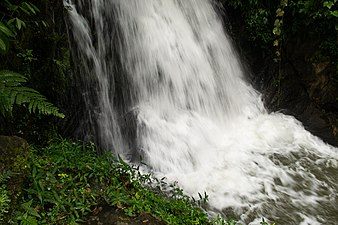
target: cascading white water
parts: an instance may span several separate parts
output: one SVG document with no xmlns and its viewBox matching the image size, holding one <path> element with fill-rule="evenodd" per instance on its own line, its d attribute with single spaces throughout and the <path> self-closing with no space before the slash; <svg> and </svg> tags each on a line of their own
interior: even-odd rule
<svg viewBox="0 0 338 225">
<path fill-rule="evenodd" d="M 326 144 L 306 131 L 299 122 L 292 117 L 277 113 L 268 114 L 263 107 L 259 94 L 245 82 L 242 68 L 210 0 L 78 0 L 73 2 L 66 1 L 65 5 L 70 8 L 69 12 L 73 34 L 80 58 L 85 58 L 91 63 L 83 66 L 88 74 L 97 84 L 97 105 L 101 114 L 97 118 L 101 137 L 119 154 L 123 154 L 127 160 L 132 151 L 121 151 L 126 140 L 121 133 L 121 114 L 130 113 L 135 116 L 137 152 L 150 167 L 156 177 L 167 177 L 169 181 L 177 181 L 187 194 L 194 195 L 205 192 L 209 195 L 210 210 L 219 211 L 232 207 L 243 223 L 256 224 L 259 216 L 267 216 L 279 224 L 334 224 L 338 219 L 338 185 L 336 181 L 338 172 L 338 150 Z M 117 84 L 108 81 L 113 77 L 116 81 L 122 73 L 117 74 L 112 68 L 115 60 L 121 62 L 124 79 L 129 87 L 120 87 L 124 96 L 131 100 L 124 105 L 125 110 L 119 111 L 114 108 Z"/>
</svg>

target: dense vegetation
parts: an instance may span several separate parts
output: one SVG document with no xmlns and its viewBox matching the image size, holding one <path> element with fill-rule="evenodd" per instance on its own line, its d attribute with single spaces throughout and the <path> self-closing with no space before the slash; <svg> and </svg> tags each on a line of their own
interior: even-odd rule
<svg viewBox="0 0 338 225">
<path fill-rule="evenodd" d="M 183 194 L 181 189 L 172 185 L 167 185 L 164 180 L 158 181 L 147 174 L 143 175 L 139 172 L 138 168 L 127 164 L 120 159 L 116 159 L 110 153 L 98 157 L 94 145 L 85 145 L 64 140 L 60 140 L 50 144 L 44 149 L 31 148 L 27 162 L 27 166 L 29 170 L 27 184 L 24 190 L 21 206 L 17 207 L 9 206 L 9 198 L 4 182 L 15 174 L 1 173 L 0 206 L 0 221 L 6 221 L 10 224 L 76 224 L 85 221 L 86 216 L 97 209 L 101 205 L 111 205 L 122 210 L 131 217 L 141 213 L 149 214 L 170 224 L 212 224 L 204 210 L 196 207 L 206 203 L 205 197 L 195 202 Z M 214 221 L 221 222 L 220 218 Z"/>
<path fill-rule="evenodd" d="M 0 135 L 16 135 L 24 138 L 37 147 L 30 148 L 27 160 L 23 161 L 27 175 L 23 191 L 19 196 L 19 205 L 13 205 L 8 182 L 16 176 L 12 171 L 0 170 L 0 223 L 39 224 L 72 224 L 81 222 L 100 205 L 108 204 L 120 209 L 129 216 L 146 213 L 170 224 L 212 224 L 206 213 L 197 206 L 205 206 L 206 196 L 194 202 L 182 194 L 182 190 L 163 181 L 157 181 L 148 175 L 142 175 L 136 167 L 129 165 L 111 155 L 97 156 L 94 145 L 85 145 L 68 141 L 50 141 L 56 136 L 64 134 L 73 112 L 68 110 L 73 103 L 66 97 L 70 91 L 71 84 L 70 70 L 71 66 L 67 35 L 63 18 L 62 2 L 58 0 L 41 0 L 33 1 L 1 0 L 0 7 Z M 218 0 L 225 6 L 244 20 L 245 40 L 252 45 L 255 51 L 271 57 L 279 69 L 275 75 L 276 85 L 280 85 L 285 76 L 281 73 L 284 61 L 288 61 L 287 50 L 295 40 L 307 34 L 316 47 L 315 54 L 308 60 L 308 64 L 321 62 L 329 64 L 330 78 L 338 83 L 337 0 L 282 0 L 278 1 L 262 0 Z M 226 223 L 219 219 L 218 223 Z"/>
<path fill-rule="evenodd" d="M 315 45 L 320 41 L 315 57 L 309 60 L 313 62 L 324 61 L 329 61 L 334 69 L 335 79 L 338 79 L 338 69 L 337 65 L 338 51 L 337 35 L 338 29 L 338 13 L 337 0 L 282 0 L 278 1 L 258 0 L 234 0 L 224 1 L 227 6 L 239 12 L 245 22 L 245 26 L 249 36 L 247 38 L 263 51 L 268 52 L 272 50 L 275 55 L 275 61 L 280 62 L 283 58 L 283 51 L 285 51 L 286 46 L 292 39 L 305 34 L 309 35 L 308 38 L 318 38 Z"/>
<path fill-rule="evenodd" d="M 211 219 L 201 207 L 207 205 L 207 194 L 201 195 L 199 200 L 194 200 L 183 194 L 183 190 L 174 185 L 165 183 L 165 179 L 159 180 L 153 178 L 148 174 L 141 174 L 138 167 L 126 164 L 122 159 L 116 159 L 112 154 L 108 153 L 102 156 L 97 155 L 94 145 L 86 145 L 65 140 L 58 140 L 50 143 L 47 147 L 42 149 L 30 148 L 28 159 L 25 163 L 29 171 L 20 206 L 10 205 L 10 198 L 5 182 L 16 175 L 7 171 L 0 173 L 0 221 L 9 224 L 77 224 L 86 222 L 86 216 L 98 210 L 100 205 L 110 205 L 122 210 L 127 216 L 132 217 L 138 214 L 151 214 L 161 225 L 163 220 L 166 224 L 237 224 L 234 220 L 223 221 L 220 217 Z M 268 225 L 263 220 L 262 225 Z"/>
<path fill-rule="evenodd" d="M 337 0 L 282 0 L 278 1 L 258 0 L 230 0 L 226 1 L 222 0 L 224 4 L 238 11 L 240 15 L 244 18 L 246 29 L 249 35 L 248 39 L 264 50 L 268 50 L 275 49 L 276 60 L 282 59 L 282 47 L 288 40 L 296 35 L 301 35 L 304 31 L 312 35 L 320 35 L 320 39 L 323 40 L 318 51 L 318 58 L 313 60 L 325 60 L 329 59 L 336 66 L 338 53 L 337 34 L 338 28 L 337 24 L 338 20 L 338 15 Z"/>
<path fill-rule="evenodd" d="M 0 133 L 6 135 L 17 135 L 25 138 L 31 143 L 46 143 L 49 137 L 55 135 L 59 121 L 56 117 L 63 118 L 65 114 L 60 112 L 59 107 L 54 106 L 51 102 L 60 106 L 63 104 L 66 87 L 69 83 L 70 77 L 66 78 L 66 73 L 70 66 L 70 62 L 67 38 L 65 32 L 59 32 L 63 19 L 61 14 L 54 7 L 60 9 L 61 1 L 50 2 L 42 0 L 40 1 L 25 1 L 5 0 L 0 2 L 0 58 L 1 62 L 0 67 Z M 54 13 L 59 13 L 61 17 L 54 17 Z"/>
</svg>

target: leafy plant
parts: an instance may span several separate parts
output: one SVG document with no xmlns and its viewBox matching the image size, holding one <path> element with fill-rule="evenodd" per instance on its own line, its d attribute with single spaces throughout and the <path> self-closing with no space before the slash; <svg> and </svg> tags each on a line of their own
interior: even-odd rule
<svg viewBox="0 0 338 225">
<path fill-rule="evenodd" d="M 7 112 L 11 113 L 14 105 L 21 105 L 26 106 L 30 113 L 37 112 L 46 115 L 53 115 L 61 118 L 65 118 L 63 114 L 59 112 L 58 108 L 48 102 L 46 98 L 37 91 L 31 88 L 25 87 L 21 85 L 27 81 L 26 77 L 15 72 L 7 70 L 0 70 L 0 113 L 4 116 Z M 18 32 L 22 27 L 26 27 L 26 22 L 25 22 L 15 15 L 20 15 L 20 13 L 30 16 L 36 14 L 40 10 L 33 4 L 25 1 L 17 5 L 13 4 L 11 0 L 5 0 L 0 3 L 4 8 L 0 12 L 3 15 L 0 21 L 0 53 L 5 54 L 9 49 L 10 40 L 14 40 Z M 31 50 L 27 50 L 26 52 L 18 55 L 18 57 L 22 57 L 25 61 L 30 62 L 34 59 Z"/>
<path fill-rule="evenodd" d="M 0 22 L 0 53 L 4 53 L 8 51 L 9 49 L 9 39 L 15 37 L 15 35 L 12 31 L 12 30 L 7 27 L 4 23 Z"/>
<path fill-rule="evenodd" d="M 53 115 L 61 118 L 65 118 L 63 114 L 59 112 L 57 107 L 47 101 L 47 99 L 37 91 L 31 88 L 25 87 L 21 85 L 27 81 L 25 77 L 17 73 L 11 71 L 5 70 L 0 70 L 0 111 L 3 115 L 7 112 L 11 112 L 14 104 L 23 105 L 32 113 L 37 111 L 42 114 L 47 115 Z"/>
<path fill-rule="evenodd" d="M 42 217 L 37 213 L 37 210 L 33 208 L 32 207 L 33 200 L 28 201 L 30 202 L 26 202 L 21 205 L 21 206 L 23 210 L 25 212 L 19 215 L 18 215 L 16 219 L 20 222 L 20 225 L 38 225 L 38 223 L 37 219 Z"/>
<path fill-rule="evenodd" d="M 127 164 L 120 158 L 115 158 L 110 152 L 98 157 L 94 145 L 85 145 L 64 140 L 59 140 L 42 149 L 31 149 L 31 169 L 30 184 L 25 193 L 26 198 L 21 208 L 21 212 L 17 212 L 16 221 L 22 224 L 76 224 L 83 223 L 87 215 L 100 205 L 109 205 L 120 209 L 128 216 L 133 217 L 139 214 L 150 214 L 170 224 L 210 224 L 234 225 L 239 223 L 230 219 L 226 221 L 220 217 L 210 219 L 208 215 L 201 207 L 206 207 L 208 195 L 199 194 L 200 199 L 196 201 L 183 194 L 183 190 L 175 184 L 167 184 L 164 178 L 159 180 L 148 174 L 142 174 L 137 166 Z"/>
<path fill-rule="evenodd" d="M 3 186 L 0 186 L 0 222 L 3 221 L 4 221 L 4 217 L 8 212 L 10 200 L 9 197 L 8 192 L 5 185 L 1 185 Z"/>
<path fill-rule="evenodd" d="M 255 43 L 255 47 L 256 46 L 265 50 L 265 51 L 269 51 L 271 48 L 270 44 L 273 42 L 274 38 L 272 31 L 275 14 L 276 6 L 276 1 L 262 0 L 229 0 L 227 1 L 223 0 L 223 2 L 229 6 L 241 15 L 244 21 L 246 30 L 248 34 L 248 40 Z"/>
<path fill-rule="evenodd" d="M 6 171 L 1 173 L 0 174 L 0 223 L 4 221 L 5 215 L 8 213 L 10 200 L 9 195 L 5 182 L 9 177 L 10 176 L 10 172 Z"/>
<path fill-rule="evenodd" d="M 111 154 L 107 154 L 101 157 L 97 156 L 93 147 L 67 141 L 62 141 L 51 145 L 41 151 L 34 150 L 32 154 L 32 164 L 31 185 L 27 190 L 27 195 L 31 197 L 23 204 L 22 212 L 18 215 L 17 220 L 23 224 L 29 221 L 33 224 L 37 223 L 58 224 L 62 223 L 67 224 L 74 224 L 82 222 L 84 217 L 94 209 L 92 208 L 99 204 L 108 204 L 122 209 L 127 215 L 132 216 L 141 213 L 150 213 L 161 218 L 171 224 L 210 224 L 206 213 L 196 207 L 194 203 L 190 201 L 188 197 L 183 195 L 181 189 L 173 189 L 170 194 L 171 198 L 161 190 L 156 193 L 145 186 L 150 180 L 150 175 L 141 175 L 136 167 L 128 165 L 120 159 L 115 159 Z"/>
<path fill-rule="evenodd" d="M 10 44 L 10 40 L 13 40 L 16 36 L 18 31 L 25 27 L 26 27 L 26 22 L 19 18 L 20 13 L 30 16 L 35 14 L 40 11 L 35 5 L 29 2 L 24 1 L 17 5 L 12 3 L 13 2 L 9 0 L 5 0 L 0 3 L 3 7 L 4 10 L 1 10 L 0 12 L 2 15 L 0 22 L 0 53 L 6 53 L 9 49 Z"/>
<path fill-rule="evenodd" d="M 224 4 L 230 9 L 230 12 L 235 12 L 236 18 L 240 18 L 244 23 L 246 38 L 252 44 L 249 48 L 254 48 L 258 47 L 263 57 L 274 59 L 276 72 L 272 82 L 277 87 L 276 92 L 278 100 L 281 93 L 281 89 L 282 83 L 285 77 L 284 71 L 284 65 L 289 62 L 295 60 L 289 55 L 295 52 L 308 55 L 303 57 L 308 65 L 320 63 L 327 63 L 330 82 L 333 81 L 332 86 L 337 86 L 338 76 L 338 66 L 337 62 L 338 56 L 338 44 L 337 40 L 338 30 L 338 7 L 337 0 L 280 0 L 276 1 L 262 0 L 223 0 Z M 300 50 L 290 51 L 296 47 L 293 45 L 303 46 L 310 45 L 309 51 L 298 49 Z M 337 91 L 334 87 L 331 94 L 335 95 Z M 244 24 L 237 22 L 237 26 L 241 27 Z M 244 34 L 241 31 L 240 35 Z"/>
</svg>

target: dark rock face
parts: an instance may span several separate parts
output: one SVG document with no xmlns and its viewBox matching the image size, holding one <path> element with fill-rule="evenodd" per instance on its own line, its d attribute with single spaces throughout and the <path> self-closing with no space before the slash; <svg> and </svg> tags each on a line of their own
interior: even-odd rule
<svg viewBox="0 0 338 225">
<path fill-rule="evenodd" d="M 227 26 L 242 57 L 251 72 L 251 76 L 249 79 L 257 90 L 263 94 L 263 99 L 266 106 L 270 111 L 280 111 L 286 114 L 293 116 L 303 123 L 304 127 L 309 131 L 331 145 L 338 146 L 338 103 L 336 99 L 338 92 L 337 84 L 332 78 L 335 72 L 330 61 L 314 63 L 314 58 L 318 51 L 321 42 L 320 38 L 309 33 L 309 31 L 298 32 L 298 36 L 291 36 L 285 41 L 282 53 L 283 59 L 280 65 L 273 61 L 273 51 L 265 50 L 258 46 L 248 40 L 249 35 L 245 28 L 245 23 L 239 14 L 231 12 L 231 8 L 227 9 L 228 16 L 225 19 Z"/>
<path fill-rule="evenodd" d="M 28 174 L 28 167 L 27 163 L 28 155 L 28 143 L 24 139 L 14 136 L 11 137 L 7 136 L 0 136 L 0 173 L 3 173 L 5 171 L 10 171 L 12 175 L 8 181 L 7 185 L 9 192 L 11 200 L 11 208 L 16 207 L 21 195 L 22 190 Z"/>
<path fill-rule="evenodd" d="M 292 115 L 302 122 L 306 129 L 323 139 L 326 142 L 337 146 L 337 134 L 334 129 L 337 129 L 337 122 L 338 105 L 335 98 L 337 96 L 337 89 L 334 84 L 334 81 L 330 80 L 332 76 L 329 66 L 329 62 L 312 63 L 311 61 L 319 47 L 316 39 L 297 37 L 292 37 L 286 44 L 286 48 L 284 54 L 286 59 L 282 63 L 282 73 L 283 77 L 280 83 L 280 89 L 278 90 L 270 85 L 266 85 L 266 92 L 265 90 L 266 101 L 271 110 L 283 110 L 287 114 Z"/>
</svg>

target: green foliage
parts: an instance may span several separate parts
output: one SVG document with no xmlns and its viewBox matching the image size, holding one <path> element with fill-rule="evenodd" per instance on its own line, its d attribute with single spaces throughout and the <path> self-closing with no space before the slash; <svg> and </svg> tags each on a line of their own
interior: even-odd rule
<svg viewBox="0 0 338 225">
<path fill-rule="evenodd" d="M 138 171 L 136 167 L 128 165 L 120 159 L 116 159 L 110 154 L 105 155 L 100 157 L 96 155 L 94 147 L 66 141 L 61 141 L 40 151 L 34 150 L 32 154 L 31 175 L 31 186 L 26 190 L 29 197 L 22 206 L 22 212 L 18 214 L 16 219 L 22 224 L 28 224 L 28 220 L 35 225 L 34 221 L 45 224 L 75 224 L 83 222 L 84 216 L 91 212 L 96 204 L 108 204 L 122 209 L 127 215 L 132 216 L 141 213 L 149 213 L 161 218 L 170 224 L 211 224 L 205 212 L 197 207 L 195 203 L 191 201 L 189 197 L 183 195 L 182 190 L 174 186 L 170 192 L 166 192 L 160 189 L 160 183 L 157 187 L 157 193 L 146 187 L 149 182 L 153 182 L 150 175 L 143 175 Z"/>
<path fill-rule="evenodd" d="M 277 10 L 276 9 L 276 14 L 274 24 L 273 32 L 274 36 L 274 40 L 273 45 L 275 48 L 275 61 L 281 63 L 282 56 L 282 52 L 283 32 L 283 28 L 285 9 L 288 4 L 288 0 L 281 0 Z M 279 77 L 281 77 L 281 74 L 279 74 Z"/>
<path fill-rule="evenodd" d="M 272 43 L 273 39 L 273 35 L 271 31 L 273 26 L 274 13 L 271 9 L 275 8 L 275 2 L 267 0 L 233 0 L 225 1 L 224 2 L 232 7 L 239 12 L 242 16 L 244 20 L 246 29 L 248 33 L 248 39 L 253 42 L 254 42 L 256 46 L 268 50 L 269 48 L 269 43 Z"/>
<path fill-rule="evenodd" d="M 304 16 L 308 17 L 309 20 L 308 20 L 307 24 L 314 22 L 315 22 L 315 20 L 324 18 L 330 20 L 338 17 L 337 2 L 337 0 L 300 0 L 302 1 L 291 0 L 290 3 L 290 7 L 294 10 L 293 13 L 295 14 L 297 13 Z M 332 24 L 333 26 L 337 26 L 337 24 Z"/>
<path fill-rule="evenodd" d="M 4 218 L 7 213 L 8 213 L 10 200 L 9 197 L 7 189 L 5 185 L 1 185 L 0 188 L 0 223 L 3 222 L 4 222 Z"/>
<path fill-rule="evenodd" d="M 53 115 L 59 117 L 64 118 L 63 114 L 59 112 L 57 107 L 47 101 L 47 99 L 37 91 L 31 88 L 22 86 L 27 80 L 25 77 L 17 73 L 7 70 L 0 70 L 0 113 L 4 115 L 8 112 L 11 113 L 14 105 L 24 105 L 28 109 L 30 113 L 37 112 L 46 115 Z M 26 27 L 26 23 L 14 15 L 22 13 L 29 16 L 36 14 L 39 10 L 34 4 L 27 2 L 22 2 L 18 5 L 13 4 L 10 0 L 1 1 L 1 5 L 7 10 L 0 11 L 3 15 L 0 22 L 0 53 L 4 54 L 8 52 L 10 40 L 16 37 L 17 33 L 22 27 Z M 17 56 L 23 58 L 25 62 L 29 63 L 36 59 L 32 56 L 32 50 L 27 50 L 26 52 L 17 54 L 19 55 Z"/>
<path fill-rule="evenodd" d="M 305 27 L 311 33 L 318 33 L 322 34 L 324 39 L 328 39 L 336 43 L 338 24 L 337 18 L 338 18 L 337 0 L 282 0 L 278 1 L 260 0 L 229 0 L 224 2 L 239 12 L 244 19 L 249 36 L 248 38 L 253 41 L 262 48 L 268 48 L 272 45 L 277 46 L 281 46 L 281 41 L 285 40 L 288 36 L 295 34 L 297 32 L 304 32 Z M 336 58 L 331 59 L 336 60 Z"/>
<path fill-rule="evenodd" d="M 0 53 L 4 54 L 4 53 L 8 52 L 10 45 L 10 41 L 15 39 L 19 30 L 26 26 L 26 22 L 18 17 L 23 14 L 30 16 L 35 15 L 39 12 L 39 9 L 33 4 L 29 2 L 24 1 L 17 5 L 12 3 L 12 1 L 8 0 L 3 0 L 0 4 L 3 8 L 0 12 L 2 14 L 0 22 Z"/>
<path fill-rule="evenodd" d="M 329 62 L 333 71 L 332 76 L 332 80 L 338 80 L 338 66 L 337 62 L 338 56 L 338 44 L 337 40 L 338 32 L 338 7 L 337 0 L 290 0 L 288 7 L 289 12 L 289 21 L 294 21 L 286 24 L 284 28 L 287 35 L 297 35 L 303 32 L 307 32 L 307 34 L 317 38 L 321 43 L 315 55 L 311 60 L 314 62 Z"/>
<path fill-rule="evenodd" d="M 0 111 L 3 115 L 7 112 L 11 112 L 14 104 L 20 105 L 24 105 L 29 111 L 31 113 L 38 111 L 40 114 L 49 115 L 53 115 L 59 117 L 64 118 L 64 115 L 57 110 L 59 109 L 52 104 L 48 102 L 46 98 L 34 89 L 22 86 L 22 83 L 26 82 L 26 78 L 20 74 L 10 71 L 4 70 L 0 70 Z"/>
<path fill-rule="evenodd" d="M 328 70 L 330 74 L 330 80 L 338 83 L 338 66 L 337 62 L 338 56 L 338 44 L 337 40 L 338 32 L 338 8 L 337 0 L 280 0 L 276 1 L 262 0 L 224 0 L 223 2 L 233 11 L 242 18 L 245 24 L 247 39 L 252 42 L 253 46 L 260 48 L 263 57 L 270 56 L 276 64 L 276 72 L 273 83 L 278 87 L 277 95 L 281 94 L 281 85 L 284 78 L 283 67 L 288 60 L 287 58 L 295 51 L 290 51 L 289 44 L 294 48 L 294 44 L 307 46 L 310 42 L 313 46 L 308 53 L 304 48 L 301 53 L 308 54 L 305 59 L 309 64 L 314 63 L 328 63 Z"/>
<path fill-rule="evenodd" d="M 0 22 L 0 53 L 6 53 L 9 49 L 9 39 L 15 37 L 15 35 L 4 23 Z"/>
<path fill-rule="evenodd" d="M 8 213 L 10 200 L 8 191 L 5 182 L 9 177 L 10 173 L 8 172 L 4 172 L 0 173 L 0 223 L 5 221 L 5 215 Z"/>
<path fill-rule="evenodd" d="M 0 100 L 0 133 L 6 135 L 16 135 L 24 138 L 30 142 L 38 144 L 45 145 L 49 138 L 55 134 L 62 125 L 57 118 L 51 116 L 49 117 L 43 116 L 47 114 L 63 117 L 64 115 L 47 102 L 46 98 L 59 107 L 64 109 L 70 105 L 66 101 L 70 83 L 68 73 L 70 64 L 62 64 L 62 62 L 66 62 L 69 58 L 64 57 L 64 51 L 69 50 L 65 30 L 61 30 L 62 12 L 58 11 L 63 2 L 57 1 L 36 1 L 26 0 L 22 1 L 12 0 L 0 0 L 0 49 L 0 71 L 13 71 L 25 77 L 25 81 L 15 87 L 6 88 L 6 93 L 0 93 L 0 97 L 7 96 Z M 24 98 L 22 104 L 17 104 L 16 100 L 20 100 L 21 97 L 33 97 L 33 99 Z M 6 102 L 6 109 L 10 110 L 4 110 L 5 106 L 1 102 Z M 27 100 L 33 100 L 32 104 Z M 0 83 L 4 87 L 2 83 L 2 76 Z M 19 108 L 17 105 L 23 105 Z M 33 111 L 37 113 L 28 113 Z M 40 11 L 37 6 L 42 10 Z"/>
<path fill-rule="evenodd" d="M 29 200 L 31 201 L 26 202 L 21 205 L 23 212 L 24 213 L 19 214 L 16 219 L 20 222 L 20 225 L 38 225 L 38 220 L 36 219 L 41 218 L 36 209 L 32 207 L 33 200 Z"/>
<path fill-rule="evenodd" d="M 30 185 L 25 190 L 25 201 L 21 206 L 21 210 L 17 212 L 14 221 L 20 224 L 76 224 L 83 223 L 85 217 L 99 205 L 109 205 L 120 209 L 128 216 L 133 217 L 140 214 L 151 214 L 156 218 L 160 218 L 168 224 L 211 224 L 234 225 L 239 223 L 230 219 L 226 221 L 219 217 L 211 219 L 202 208 L 206 206 L 208 196 L 200 194 L 197 201 L 183 194 L 183 190 L 173 184 L 167 184 L 164 179 L 158 180 L 147 174 L 141 174 L 138 167 L 126 163 L 120 158 L 116 159 L 110 152 L 99 157 L 93 145 L 86 145 L 63 140 L 52 143 L 48 147 L 39 150 L 31 149 L 30 164 L 31 174 L 29 178 Z"/>
<path fill-rule="evenodd" d="M 25 63 L 27 64 L 32 63 L 32 62 L 37 60 L 38 59 L 34 57 L 33 54 L 33 50 L 31 49 L 25 49 L 22 53 L 18 53 L 17 56 L 17 57 L 21 58 L 24 62 Z"/>
</svg>

